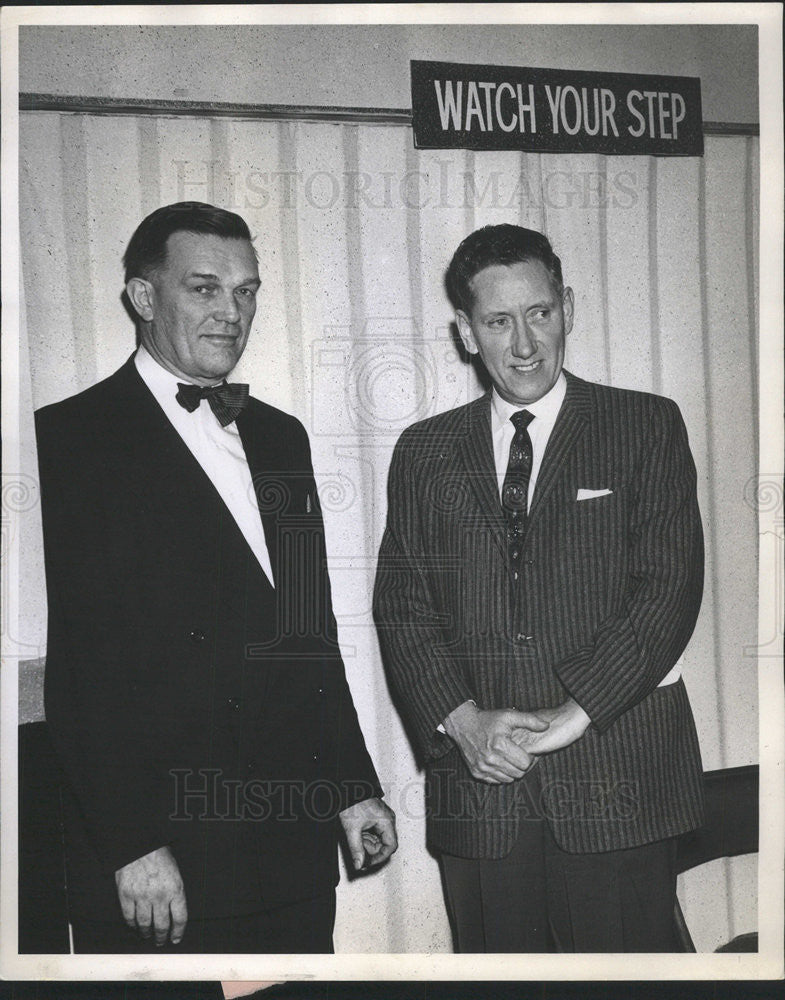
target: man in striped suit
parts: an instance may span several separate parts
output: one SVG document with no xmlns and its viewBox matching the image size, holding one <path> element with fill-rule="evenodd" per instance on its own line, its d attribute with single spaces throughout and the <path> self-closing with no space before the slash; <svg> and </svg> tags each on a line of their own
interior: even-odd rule
<svg viewBox="0 0 785 1000">
<path fill-rule="evenodd" d="M 465 350 L 481 359 L 493 385 L 481 399 L 407 428 L 395 449 L 390 471 L 388 520 L 379 558 L 374 607 L 386 665 L 427 770 L 428 841 L 439 856 L 457 951 L 467 952 L 672 951 L 676 837 L 702 823 L 701 764 L 695 728 L 678 661 L 693 631 L 702 595 L 703 549 L 694 464 L 676 403 L 662 397 L 588 383 L 563 370 L 565 339 L 573 324 L 574 292 L 563 284 L 560 260 L 543 234 L 504 224 L 478 230 L 462 243 L 449 266 L 446 283 Z"/>
</svg>

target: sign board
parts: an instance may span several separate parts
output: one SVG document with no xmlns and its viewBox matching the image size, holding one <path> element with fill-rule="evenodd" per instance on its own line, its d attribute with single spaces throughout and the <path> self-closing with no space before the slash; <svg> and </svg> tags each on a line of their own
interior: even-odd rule
<svg viewBox="0 0 785 1000">
<path fill-rule="evenodd" d="M 427 149 L 519 150 L 558 153 L 580 152 L 614 154 L 703 155 L 701 92 L 699 78 L 496 66 L 424 61 L 411 61 L 412 106 L 415 147 Z"/>
</svg>

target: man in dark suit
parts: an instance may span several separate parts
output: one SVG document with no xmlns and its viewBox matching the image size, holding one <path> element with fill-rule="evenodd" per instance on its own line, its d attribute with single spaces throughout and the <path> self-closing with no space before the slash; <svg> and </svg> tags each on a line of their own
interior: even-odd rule
<svg viewBox="0 0 785 1000">
<path fill-rule="evenodd" d="M 542 233 L 504 224 L 477 230 L 460 245 L 446 274 L 462 344 L 483 362 L 494 387 L 479 400 L 411 426 L 397 443 L 390 470 L 388 519 L 379 558 L 374 607 L 387 667 L 427 769 L 428 842 L 438 852 L 458 951 L 673 951 L 672 925 L 675 896 L 674 838 L 702 822 L 701 763 L 693 720 L 678 663 L 694 627 L 702 594 L 703 554 L 695 471 L 678 407 L 666 398 L 588 383 L 563 370 L 565 339 L 573 324 L 574 295 L 563 283 L 560 261 Z"/>
<path fill-rule="evenodd" d="M 140 348 L 116 374 L 81 393 L 36 413 L 49 611 L 45 698 L 47 722 L 64 767 L 69 899 L 77 952 L 145 951 L 154 946 L 199 952 L 331 952 L 339 832 L 342 827 L 356 868 L 384 861 L 396 848 L 393 812 L 378 798 L 382 793 L 363 740 L 342 665 L 330 602 L 322 521 L 305 429 L 293 418 L 249 396 L 247 386 L 224 383 L 246 348 L 260 281 L 249 229 L 238 215 L 198 202 L 160 208 L 140 224 L 125 254 L 127 300 L 137 316 Z"/>
</svg>

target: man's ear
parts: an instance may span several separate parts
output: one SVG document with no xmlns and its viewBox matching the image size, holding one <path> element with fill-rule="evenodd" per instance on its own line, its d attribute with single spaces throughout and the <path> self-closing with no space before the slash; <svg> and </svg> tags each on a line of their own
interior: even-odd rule
<svg viewBox="0 0 785 1000">
<path fill-rule="evenodd" d="M 126 292 L 129 300 L 142 321 L 151 323 L 154 313 L 153 307 L 154 299 L 153 289 L 150 282 L 138 277 L 132 277 L 126 285 Z"/>
<path fill-rule="evenodd" d="M 455 314 L 456 322 L 461 339 L 467 352 L 472 355 L 476 354 L 480 351 L 474 337 L 469 317 L 461 310 L 457 310 Z"/>
<path fill-rule="evenodd" d="M 565 287 L 563 294 L 563 303 L 564 323 L 565 335 L 569 334 L 572 330 L 574 318 L 574 294 L 571 287 Z"/>
</svg>

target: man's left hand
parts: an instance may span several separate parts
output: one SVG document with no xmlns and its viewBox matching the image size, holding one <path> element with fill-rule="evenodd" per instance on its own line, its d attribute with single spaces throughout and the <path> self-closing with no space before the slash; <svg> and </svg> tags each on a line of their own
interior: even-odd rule
<svg viewBox="0 0 785 1000">
<path fill-rule="evenodd" d="M 398 845 L 395 824 L 395 813 L 383 802 L 377 798 L 370 798 L 359 802 L 342 811 L 339 815 L 356 870 L 361 870 L 365 863 L 367 853 L 369 866 L 378 866 L 394 853 Z"/>
<path fill-rule="evenodd" d="M 580 738 L 588 727 L 591 721 L 588 715 L 571 697 L 555 708 L 537 709 L 536 715 L 550 723 L 548 729 L 543 732 L 537 732 L 522 728 L 514 730 L 511 737 L 515 743 L 533 755 L 546 754 L 568 746 Z"/>
</svg>

